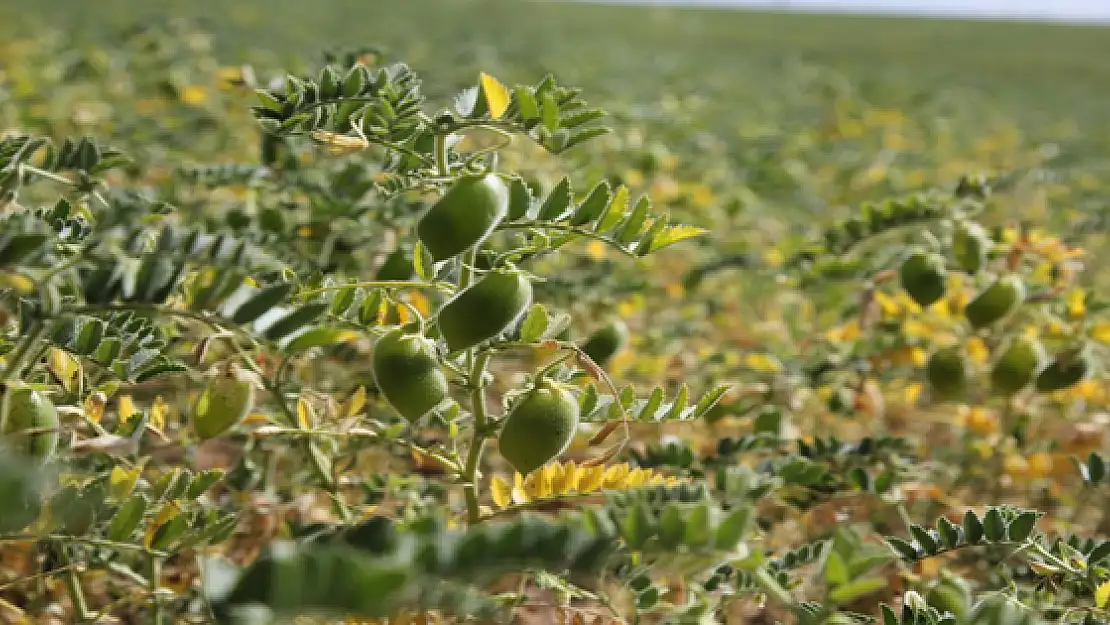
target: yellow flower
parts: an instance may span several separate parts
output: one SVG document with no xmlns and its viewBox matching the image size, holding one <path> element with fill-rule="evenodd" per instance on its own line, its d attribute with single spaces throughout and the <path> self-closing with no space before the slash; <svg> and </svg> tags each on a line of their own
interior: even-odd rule
<svg viewBox="0 0 1110 625">
<path fill-rule="evenodd" d="M 697 185 L 692 190 L 690 199 L 695 208 L 704 208 L 710 206 L 716 199 L 711 189 L 704 185 Z"/>
<path fill-rule="evenodd" d="M 605 258 L 608 253 L 608 247 L 603 241 L 592 240 L 585 246 L 586 253 L 592 260 L 599 261 Z"/>
<path fill-rule="evenodd" d="M 1086 294 L 1084 290 L 1080 289 L 1075 289 L 1068 293 L 1067 300 L 1067 313 L 1070 318 L 1077 319 L 1084 317 L 1086 313 Z"/>
<path fill-rule="evenodd" d="M 630 169 L 624 172 L 623 180 L 626 185 L 630 187 L 637 187 L 643 184 L 644 178 L 642 174 L 638 170 Z"/>
<path fill-rule="evenodd" d="M 906 403 L 911 405 L 916 404 L 923 390 L 923 384 L 914 382 L 907 385 L 904 392 L 904 398 Z"/>
<path fill-rule="evenodd" d="M 901 308 L 895 298 L 880 291 L 875 293 L 875 301 L 879 306 L 885 318 L 893 317 L 897 315 L 901 312 Z"/>
<path fill-rule="evenodd" d="M 1039 478 L 1047 476 L 1051 474 L 1053 469 L 1054 463 L 1053 458 L 1050 454 L 1044 453 L 1035 453 L 1030 456 L 1028 460 L 1028 469 L 1030 477 Z"/>
<path fill-rule="evenodd" d="M 848 323 L 830 330 L 826 334 L 826 338 L 831 342 L 846 342 L 854 340 L 858 338 L 860 333 L 858 321 L 852 321 Z"/>
<path fill-rule="evenodd" d="M 1091 337 L 1097 341 L 1106 344 L 1110 344 L 1110 321 L 1103 320 L 1098 322 L 1091 330 Z"/>
<path fill-rule="evenodd" d="M 979 337 L 973 337 L 969 339 L 966 347 L 969 358 L 976 364 L 984 364 L 989 358 L 989 351 L 983 339 Z"/>
<path fill-rule="evenodd" d="M 179 95 L 180 101 L 185 104 L 194 106 L 202 104 L 206 101 L 208 97 L 206 87 L 199 85 L 188 85 L 182 89 Z"/>
<path fill-rule="evenodd" d="M 763 260 L 768 266 L 775 267 L 779 267 L 783 262 L 783 255 L 778 249 L 770 248 L 764 254 Z"/>
<path fill-rule="evenodd" d="M 773 356 L 760 353 L 749 353 L 744 358 L 744 362 L 747 367 L 753 370 L 763 373 L 772 373 L 782 371 L 782 364 Z"/>
<path fill-rule="evenodd" d="M 982 435 L 987 435 L 992 434 L 998 431 L 998 423 L 997 419 L 991 412 L 984 408 L 980 407 L 971 407 L 961 406 L 958 412 L 959 420 L 962 425 L 974 433 Z"/>
</svg>

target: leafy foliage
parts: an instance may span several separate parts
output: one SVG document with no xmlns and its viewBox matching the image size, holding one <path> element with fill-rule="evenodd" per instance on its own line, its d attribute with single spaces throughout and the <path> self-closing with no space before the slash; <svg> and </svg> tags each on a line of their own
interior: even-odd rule
<svg viewBox="0 0 1110 625">
<path fill-rule="evenodd" d="M 414 51 L 411 67 L 377 47 L 335 51 L 291 71 L 221 66 L 204 36 L 177 22 L 127 31 L 106 51 L 69 49 L 29 31 L 33 45 L 1 46 L 4 134 L 0 142 L 0 398 L 33 397 L 33 402 L 0 401 L 0 557 L 3 618 L 168 622 L 261 622 L 300 617 L 389 622 L 757 622 L 921 624 L 1102 623 L 1110 606 L 1110 547 L 1104 510 L 1107 310 L 1098 275 L 1098 207 L 1080 216 L 1059 203 L 1097 204 L 1100 171 L 1069 152 L 1060 164 L 966 111 L 967 96 L 902 111 L 877 106 L 884 97 L 809 64 L 777 68 L 778 83 L 760 81 L 760 106 L 713 115 L 657 73 L 649 73 L 655 106 L 631 106 L 625 78 L 591 93 L 612 115 L 554 76 L 510 85 L 459 60 Z M 485 180 L 489 230 L 435 255 L 422 217 L 463 180 Z M 529 418 L 553 423 L 534 471 L 518 474 L 506 459 L 528 456 L 528 438 L 501 436 L 510 415 L 531 405 Z M 516 289 L 485 298 L 448 323 L 446 310 L 494 274 Z M 483 328 L 459 349 L 446 336 L 473 326 Z M 539 388 L 566 403 L 529 403 Z"/>
</svg>

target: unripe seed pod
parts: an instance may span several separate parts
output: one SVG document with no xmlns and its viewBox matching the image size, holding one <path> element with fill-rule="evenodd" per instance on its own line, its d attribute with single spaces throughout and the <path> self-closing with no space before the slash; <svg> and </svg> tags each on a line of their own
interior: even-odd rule
<svg viewBox="0 0 1110 625">
<path fill-rule="evenodd" d="M 1017 309 L 1025 299 L 1025 287 L 1020 277 L 1014 274 L 1009 274 L 998 279 L 972 300 L 965 309 L 965 316 L 973 329 L 980 329 L 991 325 L 1007 317 Z"/>
<path fill-rule="evenodd" d="M 991 373 L 992 391 L 1004 395 L 1013 395 L 1028 386 L 1034 379 L 1041 368 L 1045 356 L 1043 347 L 1038 340 L 1023 336 L 1018 336 L 1013 339 L 994 365 Z"/>
<path fill-rule="evenodd" d="M 579 422 L 580 412 L 578 402 L 568 390 L 546 383 L 541 383 L 538 387 L 531 390 L 517 402 L 506 419 L 499 438 L 499 449 L 502 456 L 522 475 L 526 475 L 541 467 L 564 452 L 571 443 Z"/>
<path fill-rule="evenodd" d="M 944 296 L 947 284 L 947 275 L 942 257 L 936 254 L 930 254 L 921 249 L 915 249 L 903 263 L 900 269 L 900 277 L 901 285 L 915 302 L 924 308 L 930 306 Z"/>
<path fill-rule="evenodd" d="M 417 235 L 436 263 L 454 257 L 484 241 L 507 214 L 509 203 L 509 191 L 507 185 L 495 173 L 482 176 L 468 176 L 460 179 L 430 208 L 417 225 Z"/>
<path fill-rule="evenodd" d="M 3 389 L 3 398 L 0 407 L 0 432 L 15 450 L 32 459 L 44 463 L 53 457 L 57 449 L 60 421 L 57 411 L 54 406 L 44 394 L 28 386 L 16 383 Z"/>
<path fill-rule="evenodd" d="M 993 244 L 988 233 L 978 222 L 962 221 L 957 224 L 953 237 L 952 247 L 954 256 L 960 268 L 970 274 L 975 274 L 986 264 L 989 251 Z"/>
<path fill-rule="evenodd" d="M 441 308 L 438 314 L 438 324 L 441 335 L 447 343 L 449 352 L 456 353 L 493 338 L 505 331 L 525 314 L 532 301 L 532 286 L 528 279 L 518 272 L 501 270 L 489 273 L 482 280 L 457 294 Z"/>
<path fill-rule="evenodd" d="M 372 369 L 376 385 L 389 404 L 403 417 L 412 423 L 445 401 L 449 394 L 448 381 L 436 358 L 434 344 L 423 336 L 397 328 L 380 339 L 374 347 Z"/>
<path fill-rule="evenodd" d="M 1057 355 L 1051 363 L 1041 372 L 1036 381 L 1036 390 L 1041 393 L 1051 393 L 1069 388 L 1084 380 L 1090 375 L 1092 367 L 1089 355 L 1085 349 L 1071 350 Z"/>
<path fill-rule="evenodd" d="M 583 343 L 582 350 L 596 363 L 603 365 L 626 345 L 628 340 L 628 329 L 624 322 L 619 320 L 614 320 L 599 329 Z"/>
<path fill-rule="evenodd" d="M 233 368 L 213 379 L 201 394 L 195 405 L 192 422 L 193 431 L 202 441 L 217 437 L 229 431 L 243 422 L 253 407 L 255 387 L 254 381 L 246 374 Z"/>
<path fill-rule="evenodd" d="M 962 347 L 955 345 L 938 349 L 928 360 L 926 366 L 926 375 L 930 386 L 938 399 L 945 400 L 957 399 L 963 396 L 967 387 L 967 366 Z"/>
</svg>

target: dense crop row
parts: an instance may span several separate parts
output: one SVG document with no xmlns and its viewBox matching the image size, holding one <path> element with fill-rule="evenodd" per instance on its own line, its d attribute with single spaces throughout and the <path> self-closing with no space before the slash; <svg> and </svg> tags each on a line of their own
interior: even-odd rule
<svg viewBox="0 0 1110 625">
<path fill-rule="evenodd" d="M 656 100 L 598 89 L 610 112 L 556 74 L 509 82 L 522 68 L 486 67 L 459 93 L 379 50 L 333 53 L 286 71 L 222 63 L 203 35 L 179 24 L 130 30 L 106 49 L 69 47 L 30 31 L 0 47 L 0 325 L 0 463 L 0 612 L 28 622 L 267 622 L 294 615 L 401 622 L 736 623 L 1105 623 L 1110 615 L 1110 517 L 1102 510 L 1107 487 L 1105 348 L 1110 339 L 1101 263 L 1100 163 L 1089 139 L 1033 146 L 1004 115 L 983 119 L 972 98 L 940 89 L 933 104 L 901 109 L 870 102 L 858 79 L 799 63 L 767 87 L 779 99 L 742 120 L 658 84 Z M 429 75 L 456 75 L 443 58 Z"/>
</svg>

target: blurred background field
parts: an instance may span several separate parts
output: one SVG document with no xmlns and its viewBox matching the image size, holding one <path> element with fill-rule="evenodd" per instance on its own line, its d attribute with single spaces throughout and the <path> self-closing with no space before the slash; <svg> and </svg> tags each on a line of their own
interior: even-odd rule
<svg viewBox="0 0 1110 625">
<path fill-rule="evenodd" d="M 1106 186 L 1110 176 L 1110 118 L 1104 111 L 1110 88 L 1110 37 L 1105 26 L 794 14 L 719 9 L 493 0 L 258 2 L 104 0 L 98 3 L 9 1 L 0 8 L 3 125 L 46 131 L 55 136 L 82 132 L 108 138 L 141 158 L 144 181 L 163 185 L 172 200 L 172 170 L 184 163 L 255 162 L 258 133 L 246 112 L 253 95 L 233 79 L 247 63 L 259 82 L 315 67 L 323 52 L 361 46 L 377 49 L 385 61 L 402 60 L 423 74 L 428 97 L 441 106 L 484 71 L 508 83 L 533 81 L 550 72 L 608 110 L 615 132 L 559 160 L 525 150 L 509 163 L 549 188 L 569 170 L 582 191 L 602 179 L 624 183 L 678 219 L 711 229 L 709 236 L 627 269 L 597 246 L 581 250 L 594 263 L 576 266 L 568 281 L 588 286 L 571 297 L 581 319 L 620 315 L 633 325 L 636 347 L 613 365 L 627 379 L 673 382 L 689 375 L 715 379 L 767 373 L 752 351 L 802 359 L 816 336 L 835 331 L 856 306 L 857 282 L 826 283 L 802 293 L 783 288 L 776 267 L 866 201 L 955 185 L 964 174 L 995 173 L 1006 179 L 982 220 L 1001 229 L 1027 219 L 1088 251 L 1087 285 L 1106 278 Z M 242 205 L 243 196 L 216 194 L 201 211 L 217 215 Z"/>
</svg>

